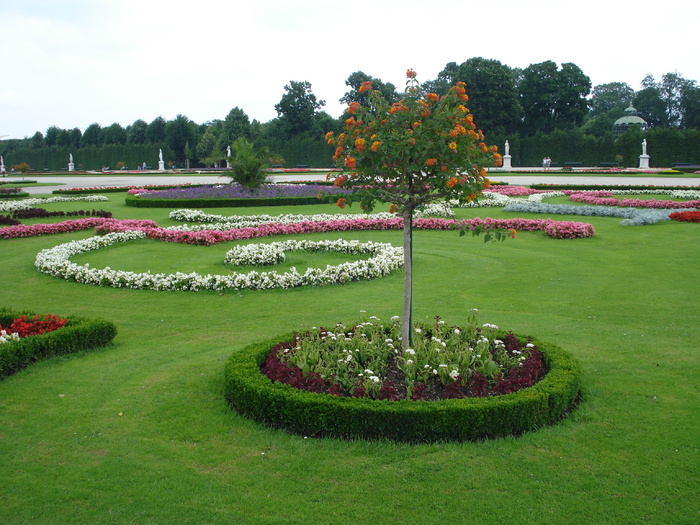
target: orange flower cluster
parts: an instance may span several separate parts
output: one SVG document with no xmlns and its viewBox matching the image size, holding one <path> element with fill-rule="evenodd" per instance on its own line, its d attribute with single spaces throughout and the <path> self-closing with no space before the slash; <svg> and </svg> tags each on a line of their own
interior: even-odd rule
<svg viewBox="0 0 700 525">
<path fill-rule="evenodd" d="M 358 183 L 353 186 L 357 190 L 346 202 L 357 201 L 364 204 L 366 209 L 371 209 L 375 200 L 399 204 L 401 192 L 415 192 L 424 203 L 433 200 L 439 194 L 457 196 L 471 200 L 487 184 L 486 171 L 481 169 L 481 165 L 493 165 L 501 160 L 496 148 L 486 147 L 483 133 L 476 128 L 473 116 L 465 104 L 468 99 L 464 83 L 458 83 L 442 98 L 435 93 L 420 94 L 415 72 L 409 69 L 405 99 L 392 103 L 386 100 L 379 91 L 373 89 L 370 81 L 363 82 L 356 91 L 364 94 L 368 103 L 351 102 L 348 107 L 344 134 L 326 133 L 326 141 L 336 148 L 332 159 L 345 169 L 347 176 L 337 177 L 334 184 L 341 186 L 350 178 Z M 396 211 L 402 208 L 398 205 L 391 208 Z M 343 200 L 338 205 L 342 207 L 347 203 Z M 406 182 L 413 180 L 419 184 Z"/>
<path fill-rule="evenodd" d="M 357 90 L 361 93 L 364 93 L 372 89 L 371 81 L 364 81 Z"/>
</svg>

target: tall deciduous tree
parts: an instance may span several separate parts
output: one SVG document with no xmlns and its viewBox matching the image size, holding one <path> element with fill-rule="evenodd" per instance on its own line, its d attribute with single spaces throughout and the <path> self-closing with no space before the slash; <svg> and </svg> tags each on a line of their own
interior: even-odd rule
<svg viewBox="0 0 700 525">
<path fill-rule="evenodd" d="M 148 142 L 154 144 L 161 143 L 165 141 L 165 133 L 166 121 L 162 116 L 158 116 L 147 126 L 146 134 Z"/>
<path fill-rule="evenodd" d="M 619 82 L 614 82 L 594 86 L 591 98 L 591 109 L 589 115 L 592 118 L 597 117 L 611 110 L 616 109 L 624 110 L 632 103 L 634 96 L 634 89 L 630 87 L 627 83 Z"/>
<path fill-rule="evenodd" d="M 102 129 L 101 134 L 101 138 L 100 143 L 105 145 L 112 144 L 125 144 L 127 140 L 127 132 L 120 124 L 116 122 Z"/>
<path fill-rule="evenodd" d="M 185 145 L 189 142 L 196 142 L 196 133 L 191 125 L 189 118 L 179 113 L 176 118 L 166 123 L 165 132 L 165 140 L 167 145 L 175 154 L 175 160 L 178 164 L 183 165 L 185 158 Z"/>
<path fill-rule="evenodd" d="M 686 89 L 685 89 L 681 98 L 681 110 L 683 116 L 681 126 L 686 129 L 695 128 L 700 128 L 700 88 L 696 87 L 691 87 Z"/>
<path fill-rule="evenodd" d="M 358 102 L 362 104 L 366 103 L 367 93 L 360 93 L 358 90 L 361 84 L 368 81 L 372 83 L 373 89 L 381 93 L 386 100 L 392 103 L 398 100 L 399 96 L 396 90 L 396 86 L 390 82 L 385 83 L 380 79 L 368 75 L 361 71 L 358 71 L 351 74 L 345 82 L 346 86 L 350 87 L 350 91 L 346 92 L 340 100 L 341 103 L 348 104 L 354 102 Z"/>
<path fill-rule="evenodd" d="M 696 81 L 683 78 L 681 74 L 677 72 L 672 72 L 662 76 L 661 82 L 656 82 L 653 75 L 647 75 L 642 82 L 642 90 L 638 95 L 644 103 L 649 105 L 644 109 L 653 114 L 653 119 L 663 122 L 659 125 L 666 126 L 680 126 L 684 118 L 683 111 L 684 107 L 682 103 L 684 92 L 694 90 L 697 86 Z M 664 108 L 664 119 L 657 115 L 660 104 L 655 98 L 656 97 L 662 101 Z"/>
<path fill-rule="evenodd" d="M 518 87 L 521 105 L 523 109 L 523 123 L 526 134 L 533 134 L 539 131 L 548 133 L 555 129 L 565 129 L 580 125 L 587 113 L 588 107 L 587 97 L 591 88 L 591 81 L 581 70 L 578 66 L 572 63 L 564 63 L 560 70 L 554 61 L 548 61 L 537 64 L 532 64 L 523 70 L 521 80 Z"/>
<path fill-rule="evenodd" d="M 50 147 L 56 145 L 58 137 L 60 130 L 57 126 L 50 126 L 46 131 L 44 138 L 45 145 Z"/>
<path fill-rule="evenodd" d="M 147 131 L 148 125 L 145 121 L 141 119 L 137 119 L 132 125 L 127 128 L 127 144 L 147 144 Z"/>
<path fill-rule="evenodd" d="M 440 96 L 445 95 L 453 84 L 457 81 L 457 76 L 459 69 L 457 62 L 448 62 L 443 69 L 438 75 L 436 79 L 424 82 L 422 86 L 425 93 L 432 92 L 437 94 Z"/>
<path fill-rule="evenodd" d="M 474 57 L 462 63 L 454 74 L 449 76 L 455 81 L 461 81 L 466 83 L 470 98 L 469 103 L 470 110 L 479 117 L 480 126 L 494 134 L 501 135 L 514 132 L 519 124 L 521 111 L 518 99 L 514 73 L 509 67 L 497 60 Z"/>
<path fill-rule="evenodd" d="M 100 140 L 102 127 L 97 123 L 93 123 L 88 126 L 83 133 L 81 139 L 81 147 L 92 146 L 97 146 L 101 145 Z"/>
<path fill-rule="evenodd" d="M 243 110 L 238 107 L 233 107 L 224 120 L 218 142 L 217 147 L 221 152 L 226 151 L 227 147 L 231 145 L 237 138 L 242 137 L 245 139 L 251 139 L 251 127 L 249 117 Z"/>
<path fill-rule="evenodd" d="M 312 128 L 315 112 L 325 105 L 325 101 L 317 99 L 311 89 L 311 84 L 307 81 L 290 81 L 289 85 L 285 85 L 285 93 L 282 97 L 279 103 L 275 105 L 275 109 L 280 117 L 281 124 L 287 131 L 289 135 L 293 135 L 307 131 Z"/>
</svg>

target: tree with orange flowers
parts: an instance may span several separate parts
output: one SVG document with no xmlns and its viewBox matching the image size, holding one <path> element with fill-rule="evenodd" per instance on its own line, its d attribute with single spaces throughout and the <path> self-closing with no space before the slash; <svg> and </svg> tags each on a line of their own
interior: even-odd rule
<svg viewBox="0 0 700 525">
<path fill-rule="evenodd" d="M 404 347 L 411 345 L 412 305 L 412 220 L 415 209 L 430 202 L 449 199 L 468 201 L 474 199 L 489 184 L 486 174 L 486 166 L 500 165 L 501 157 L 495 146 L 487 147 L 482 131 L 478 129 L 466 104 L 469 100 L 464 83 L 458 82 L 442 98 L 434 93 L 423 94 L 412 70 L 408 70 L 405 94 L 399 102 L 389 103 L 367 80 L 359 86 L 358 91 L 365 95 L 366 105 L 354 101 L 348 105 L 344 131 L 337 136 L 331 131 L 326 136 L 327 143 L 336 147 L 333 158 L 344 171 L 335 181 L 337 186 L 351 189 L 352 193 L 337 202 L 340 207 L 359 201 L 361 209 L 369 213 L 378 202 L 391 204 L 390 210 L 403 218 L 403 236 L 405 269 L 402 338 Z"/>
</svg>

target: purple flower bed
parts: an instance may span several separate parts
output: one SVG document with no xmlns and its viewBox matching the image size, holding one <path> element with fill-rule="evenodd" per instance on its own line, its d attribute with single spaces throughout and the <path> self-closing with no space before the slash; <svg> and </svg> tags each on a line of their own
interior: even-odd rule
<svg viewBox="0 0 700 525">
<path fill-rule="evenodd" d="M 332 187 L 319 185 L 269 184 L 261 186 L 257 191 L 252 192 L 238 185 L 231 184 L 223 185 L 208 185 L 196 187 L 175 188 L 148 192 L 140 195 L 141 199 L 220 199 L 253 198 L 304 197 L 314 197 L 321 193 L 330 194 L 345 194 L 351 191 Z"/>
</svg>

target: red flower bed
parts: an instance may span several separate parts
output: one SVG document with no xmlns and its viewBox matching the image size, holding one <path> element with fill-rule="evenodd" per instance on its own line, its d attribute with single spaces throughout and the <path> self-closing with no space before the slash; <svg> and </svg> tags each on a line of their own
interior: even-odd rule
<svg viewBox="0 0 700 525">
<path fill-rule="evenodd" d="M 37 315 L 30 319 L 25 315 L 13 320 L 12 324 L 6 330 L 7 334 L 16 333 L 20 337 L 28 337 L 54 331 L 64 326 L 68 323 L 68 319 L 63 319 L 51 314 L 46 314 L 42 319 Z M 4 329 L 0 324 L 0 330 Z"/>
<path fill-rule="evenodd" d="M 670 214 L 669 217 L 673 220 L 684 222 L 691 222 L 700 223 L 700 211 L 685 211 L 683 212 L 675 212 Z"/>
</svg>

